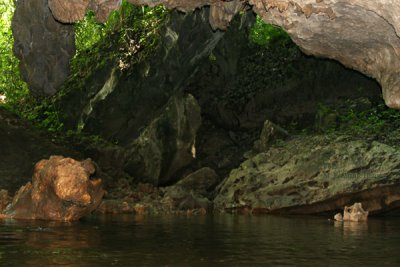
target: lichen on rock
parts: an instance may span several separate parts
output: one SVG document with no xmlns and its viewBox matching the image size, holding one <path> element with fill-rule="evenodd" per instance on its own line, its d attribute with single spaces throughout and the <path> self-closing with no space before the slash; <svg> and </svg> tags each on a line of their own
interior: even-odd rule
<svg viewBox="0 0 400 267">
<path fill-rule="evenodd" d="M 360 140 L 350 140 L 345 137 L 334 139 L 321 136 L 310 136 L 306 137 L 298 137 L 288 141 L 283 145 L 276 144 L 267 151 L 258 154 L 243 162 L 239 168 L 232 170 L 229 176 L 224 180 L 214 201 L 216 208 L 220 210 L 231 211 L 239 211 L 244 208 L 249 209 L 253 212 L 270 213 L 313 214 L 336 211 L 355 202 L 360 202 L 372 214 L 382 213 L 399 207 L 399 179 L 400 153 L 394 148 L 379 142 L 371 142 Z"/>
</svg>

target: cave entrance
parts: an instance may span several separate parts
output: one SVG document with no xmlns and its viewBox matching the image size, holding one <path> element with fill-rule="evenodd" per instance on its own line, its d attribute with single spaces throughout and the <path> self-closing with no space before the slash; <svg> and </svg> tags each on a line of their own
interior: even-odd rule
<svg viewBox="0 0 400 267">
<path fill-rule="evenodd" d="M 382 104 L 380 87 L 377 82 L 332 60 L 317 58 L 305 55 L 283 30 L 275 26 L 264 23 L 260 17 L 253 18 L 254 14 L 244 14 L 234 20 L 222 39 L 210 54 L 208 60 L 200 66 L 197 74 L 188 81 L 185 87 L 186 91 L 194 95 L 199 102 L 202 110 L 203 123 L 199 135 L 198 147 L 199 159 L 206 159 L 202 163 L 219 171 L 222 177 L 228 174 L 231 169 L 237 166 L 244 160 L 246 152 L 254 147 L 254 142 L 260 138 L 260 133 L 265 121 L 269 120 L 292 135 L 308 132 L 316 132 L 333 131 L 339 128 L 340 116 L 347 116 L 350 111 L 349 106 L 354 105 L 354 112 L 366 112 L 374 106 Z"/>
</svg>

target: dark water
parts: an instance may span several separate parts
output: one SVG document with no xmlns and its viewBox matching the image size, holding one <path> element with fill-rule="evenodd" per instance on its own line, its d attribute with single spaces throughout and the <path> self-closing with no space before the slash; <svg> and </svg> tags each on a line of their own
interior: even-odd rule
<svg viewBox="0 0 400 267">
<path fill-rule="evenodd" d="M 0 266 L 7 266 L 208 266 L 375 266 L 400 266 L 400 218 L 371 219 L 368 223 L 334 223 L 318 217 L 284 217 L 264 216 L 260 217 L 219 215 L 217 216 L 170 216 L 150 217 L 120 216 L 93 218 L 73 223 L 58 223 L 23 221 L 0 221 Z"/>
</svg>

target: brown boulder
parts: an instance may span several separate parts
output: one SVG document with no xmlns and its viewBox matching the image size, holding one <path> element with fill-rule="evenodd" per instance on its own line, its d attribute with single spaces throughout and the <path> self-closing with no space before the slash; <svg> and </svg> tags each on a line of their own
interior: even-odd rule
<svg viewBox="0 0 400 267">
<path fill-rule="evenodd" d="M 345 221 L 367 221 L 369 212 L 364 210 L 361 203 L 355 203 L 351 206 L 345 206 L 344 210 L 343 219 Z"/>
<path fill-rule="evenodd" d="M 362 207 L 362 203 L 355 203 L 351 206 L 345 206 L 343 216 L 341 213 L 337 213 L 333 218 L 337 221 L 350 221 L 354 222 L 367 221 L 368 219 L 369 212 L 364 210 Z"/>
<path fill-rule="evenodd" d="M 11 205 L 5 210 L 5 214 L 16 219 L 30 219 L 59 220 L 66 221 L 77 220 L 95 210 L 101 202 L 104 192 L 102 189 L 102 183 L 100 179 L 90 180 L 90 176 L 95 173 L 95 168 L 94 164 L 90 159 L 80 162 L 70 158 L 65 158 L 61 156 L 51 156 L 49 160 L 42 160 L 36 164 L 33 176 L 32 181 L 21 187 L 14 198 Z"/>
</svg>

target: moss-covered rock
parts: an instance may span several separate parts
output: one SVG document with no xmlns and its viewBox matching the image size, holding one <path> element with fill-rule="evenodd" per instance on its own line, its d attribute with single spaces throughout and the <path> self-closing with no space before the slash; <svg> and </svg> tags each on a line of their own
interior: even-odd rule
<svg viewBox="0 0 400 267">
<path fill-rule="evenodd" d="M 284 144 L 274 146 L 266 152 L 258 154 L 242 163 L 240 167 L 233 170 L 220 187 L 215 203 L 216 209 L 223 210 L 251 209 L 255 212 L 289 213 L 312 214 L 340 210 L 346 205 L 350 205 L 356 202 L 361 202 L 364 207 L 373 214 L 383 212 L 400 206 L 399 184 L 400 180 L 400 152 L 392 147 L 376 141 L 355 140 L 351 138 L 340 137 L 336 139 L 323 136 L 302 136 L 288 141 Z"/>
</svg>

